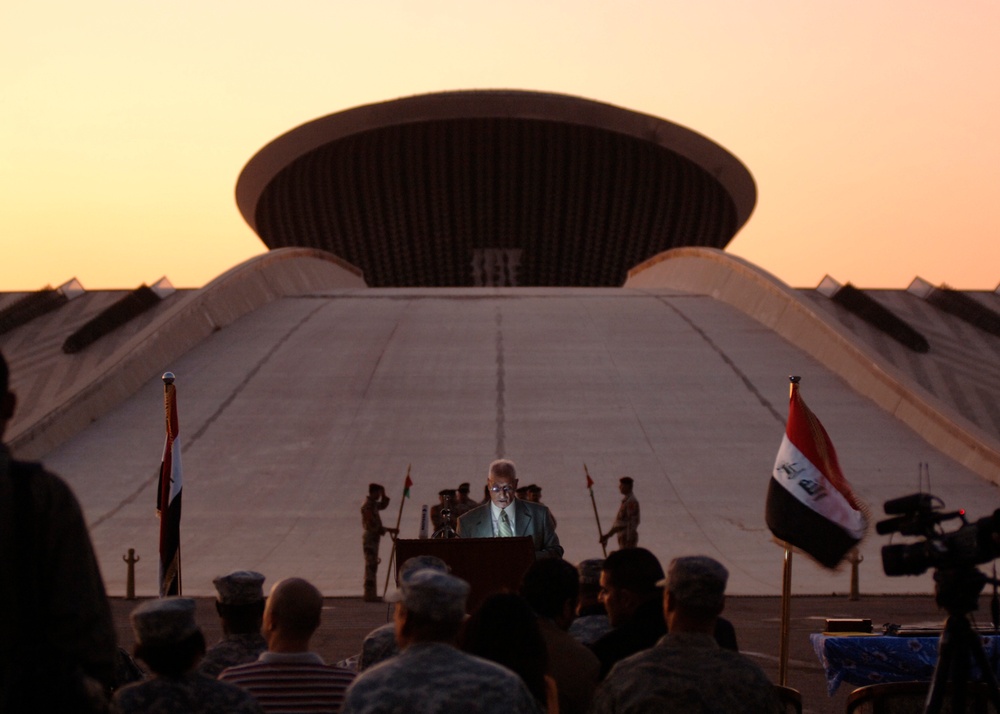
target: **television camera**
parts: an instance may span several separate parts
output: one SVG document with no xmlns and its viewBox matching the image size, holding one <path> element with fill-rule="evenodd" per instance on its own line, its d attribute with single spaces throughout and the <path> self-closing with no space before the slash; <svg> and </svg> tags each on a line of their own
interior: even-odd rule
<svg viewBox="0 0 1000 714">
<path fill-rule="evenodd" d="M 935 597 L 937 604 L 949 613 L 939 643 L 939 654 L 924 709 L 924 714 L 939 714 L 943 711 L 947 684 L 951 683 L 951 712 L 964 714 L 969 693 L 968 684 L 973 681 L 972 665 L 976 666 L 994 711 L 1000 711 L 1000 694 L 994 665 L 988 661 L 978 634 L 973 630 L 967 616 L 978 608 L 979 596 L 987 582 L 994 584 L 993 611 L 994 629 L 1000 619 L 1000 601 L 997 596 L 997 578 L 988 578 L 975 567 L 1000 557 L 1000 510 L 971 523 L 966 518 L 964 509 L 948 512 L 942 510 L 945 503 L 928 493 L 918 493 L 884 502 L 885 513 L 891 517 L 877 523 L 876 532 L 883 535 L 898 533 L 905 536 L 917 536 L 924 539 L 915 543 L 886 545 L 882 549 L 883 570 L 888 576 L 919 575 L 934 567 Z M 962 523 L 958 528 L 945 532 L 941 524 L 956 519 Z"/>
<path fill-rule="evenodd" d="M 970 523 L 966 518 L 964 509 L 947 512 L 941 510 L 945 504 L 938 497 L 925 493 L 918 493 L 884 502 L 885 513 L 892 517 L 876 523 L 876 532 L 882 535 L 897 533 L 906 536 L 918 536 L 924 539 L 915 543 L 886 545 L 881 549 L 884 573 L 889 576 L 920 575 L 930 568 L 943 569 L 955 569 L 969 567 L 988 562 L 1000 556 L 1000 508 L 991 515 Z M 959 528 L 946 532 L 939 526 L 953 518 L 962 521 Z"/>
</svg>

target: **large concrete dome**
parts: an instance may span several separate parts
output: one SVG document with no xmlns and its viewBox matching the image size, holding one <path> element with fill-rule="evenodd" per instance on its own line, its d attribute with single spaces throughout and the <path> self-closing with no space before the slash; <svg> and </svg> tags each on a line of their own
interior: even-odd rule
<svg viewBox="0 0 1000 714">
<path fill-rule="evenodd" d="M 249 161 L 237 182 L 237 203 L 245 219 L 270 248 L 301 246 L 330 251 L 361 269 L 368 286 L 622 286 L 630 268 L 669 248 L 684 246 L 724 247 L 748 219 L 757 197 L 751 173 L 730 153 L 699 134 L 661 119 L 576 97 L 521 91 L 465 91 L 418 96 L 355 108 L 309 122 L 272 141 Z"/>
</svg>

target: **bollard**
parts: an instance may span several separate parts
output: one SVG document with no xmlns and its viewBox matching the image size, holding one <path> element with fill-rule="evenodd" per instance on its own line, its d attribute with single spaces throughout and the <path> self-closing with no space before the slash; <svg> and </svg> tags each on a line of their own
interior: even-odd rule
<svg viewBox="0 0 1000 714">
<path fill-rule="evenodd" d="M 135 555 L 135 548 L 129 548 L 127 556 L 123 556 L 123 561 L 127 563 L 126 600 L 135 600 L 135 565 L 141 558 Z"/>
<path fill-rule="evenodd" d="M 859 590 L 859 565 L 864 558 L 855 547 L 848 555 L 848 559 L 851 564 L 851 574 L 850 593 L 849 600 L 856 601 L 860 599 Z"/>
</svg>

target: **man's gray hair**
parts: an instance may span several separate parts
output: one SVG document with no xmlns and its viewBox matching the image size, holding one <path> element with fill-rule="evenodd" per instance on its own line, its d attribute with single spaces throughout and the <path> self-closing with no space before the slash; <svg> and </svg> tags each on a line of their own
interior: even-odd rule
<svg viewBox="0 0 1000 714">
<path fill-rule="evenodd" d="M 494 476 L 506 477 L 512 480 L 516 480 L 516 468 L 514 462 L 508 459 L 497 459 L 490 464 L 489 473 L 489 477 L 496 477 Z"/>
<path fill-rule="evenodd" d="M 728 579 L 728 570 L 717 561 L 707 556 L 688 556 L 674 559 L 670 564 L 665 579 L 657 584 L 665 587 L 673 602 L 688 611 L 717 615 L 723 609 L 725 589 Z"/>
</svg>

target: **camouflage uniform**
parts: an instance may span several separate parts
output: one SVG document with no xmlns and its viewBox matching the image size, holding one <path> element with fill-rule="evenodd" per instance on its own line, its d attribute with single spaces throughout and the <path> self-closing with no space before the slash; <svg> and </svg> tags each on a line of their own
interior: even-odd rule
<svg viewBox="0 0 1000 714">
<path fill-rule="evenodd" d="M 602 637 L 612 629 L 607 614 L 593 614 L 580 616 L 573 620 L 568 630 L 569 634 L 583 645 L 591 645 Z"/>
<path fill-rule="evenodd" d="M 391 622 L 374 629 L 367 634 L 363 641 L 361 653 L 355 657 L 355 664 L 354 671 L 361 672 L 399 654 L 400 650 L 395 636 L 395 624 Z M 409 558 L 402 564 L 399 570 L 399 579 L 401 583 L 406 581 L 416 572 L 423 569 L 433 569 L 447 574 L 449 567 L 445 562 L 436 556 L 422 555 Z M 389 596 L 390 600 L 394 599 L 396 592 Z"/>
<path fill-rule="evenodd" d="M 629 493 L 623 499 L 612 527 L 621 529 L 616 533 L 619 549 L 634 548 L 638 546 L 638 535 L 637 531 L 640 520 L 639 502 L 633 493 Z"/>
<path fill-rule="evenodd" d="M 459 711 L 480 714 L 540 714 L 540 708 L 519 677 L 504 667 L 464 653 L 449 644 L 437 642 L 413 643 L 398 656 L 360 674 L 348 690 L 342 713 L 347 714 L 452 714 Z"/>
<path fill-rule="evenodd" d="M 388 499 L 382 501 L 369 495 L 362 504 L 361 510 L 363 529 L 363 537 L 362 541 L 365 563 L 364 586 L 364 599 L 369 600 L 378 600 L 377 589 L 377 569 L 380 561 L 378 554 L 381 536 L 385 534 L 386 530 L 383 526 L 379 512 L 384 507 L 383 502 L 387 503 Z"/>
<path fill-rule="evenodd" d="M 215 679 L 223 669 L 240 664 L 256 661 L 259 655 L 268 649 L 267 640 L 259 633 L 229 634 L 207 651 L 198 668 L 201 673 Z"/>
<path fill-rule="evenodd" d="M 395 623 L 389 623 L 373 630 L 364 639 L 356 670 L 361 672 L 372 667 L 377 664 L 398 654 L 399 650 L 395 635 Z"/>
<path fill-rule="evenodd" d="M 176 678 L 156 677 L 150 680 L 129 685 L 115 692 L 111 711 L 123 714 L 154 712 L 158 714 L 263 714 L 262 710 L 251 694 L 240 687 L 211 679 L 195 672 L 191 672 Z"/>
<path fill-rule="evenodd" d="M 597 691 L 590 714 L 619 713 L 640 714 L 644 713 L 699 712 L 711 714 L 770 713 L 779 714 L 782 710 L 770 681 L 757 665 L 737 653 L 719 647 L 711 635 L 684 633 L 664 636 L 653 648 L 643 651 L 617 663 Z"/>
</svg>

